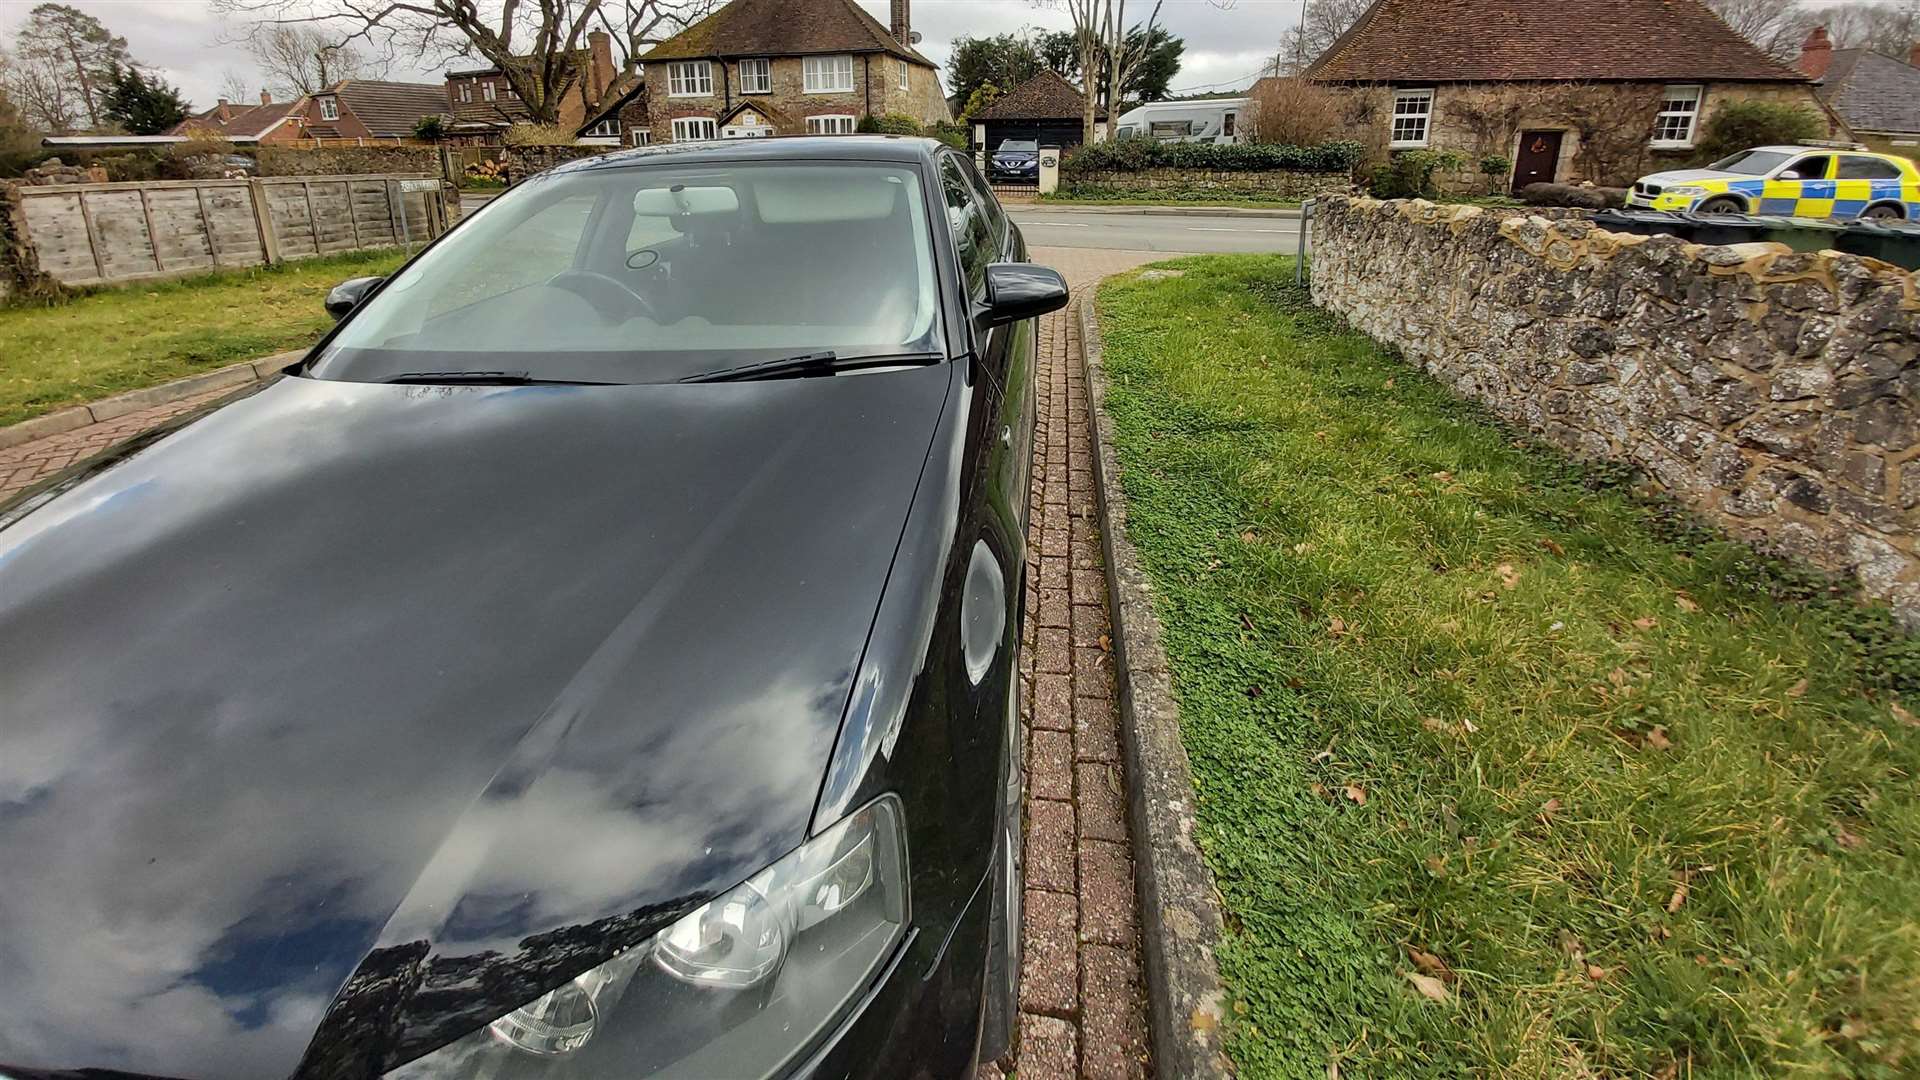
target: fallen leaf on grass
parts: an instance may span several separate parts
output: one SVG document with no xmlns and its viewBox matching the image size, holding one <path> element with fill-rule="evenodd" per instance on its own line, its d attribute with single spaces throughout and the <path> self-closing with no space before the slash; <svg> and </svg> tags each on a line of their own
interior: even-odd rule
<svg viewBox="0 0 1920 1080">
<path fill-rule="evenodd" d="M 1546 822 L 1561 809 L 1562 805 L 1560 800 L 1556 798 L 1551 798 L 1542 805 L 1539 815 L 1540 820 Z"/>
<path fill-rule="evenodd" d="M 1658 619 L 1654 617 L 1649 616 L 1633 620 L 1633 626 L 1643 630 L 1650 629 L 1658 625 Z"/>
<path fill-rule="evenodd" d="M 1453 473 L 1443 470 L 1431 474 L 1431 478 L 1444 484 L 1451 483 L 1454 479 Z"/>
<path fill-rule="evenodd" d="M 1700 610 L 1700 605 L 1685 593 L 1683 592 L 1675 594 L 1676 604 L 1683 610 L 1689 612 L 1696 612 Z"/>
<path fill-rule="evenodd" d="M 1657 750 L 1665 751 L 1671 749 L 1672 745 L 1671 741 L 1664 726 L 1655 726 L 1645 737 L 1645 743 Z"/>
<path fill-rule="evenodd" d="M 1364 806 L 1367 800 L 1367 792 L 1362 786 L 1349 784 L 1344 789 L 1344 794 L 1347 799 L 1357 805 Z"/>
<path fill-rule="evenodd" d="M 1294 545 L 1292 549 L 1296 555 L 1305 555 L 1313 549 L 1313 544 L 1306 542 L 1301 542 Z"/>
<path fill-rule="evenodd" d="M 1310 790 L 1315 796 L 1324 800 L 1329 797 L 1329 792 L 1325 785 L 1318 782 L 1310 784 Z"/>
<path fill-rule="evenodd" d="M 1907 726 L 1920 726 L 1920 719 L 1916 719 L 1915 715 L 1900 705 L 1899 701 L 1889 702 L 1889 707 L 1893 716 Z"/>
<path fill-rule="evenodd" d="M 1543 548 L 1556 557 L 1564 557 L 1566 553 L 1562 546 L 1550 538 L 1543 538 L 1540 542 Z"/>
<path fill-rule="evenodd" d="M 1337 637 L 1346 635 L 1349 631 L 1348 626 L 1343 619 L 1336 616 L 1329 617 L 1329 627 L 1328 631 L 1331 636 Z"/>
<path fill-rule="evenodd" d="M 1384 381 L 1383 386 L 1384 389 L 1391 389 L 1395 387 L 1396 383 L 1394 378 L 1390 377 Z"/>
<path fill-rule="evenodd" d="M 1516 587 L 1520 576 L 1517 570 L 1510 563 L 1502 563 L 1497 568 L 1497 572 L 1501 577 L 1504 589 L 1511 590 Z"/>
<path fill-rule="evenodd" d="M 1558 932 L 1557 940 L 1562 951 L 1577 962 L 1584 960 L 1584 950 L 1579 938 L 1570 931 L 1563 929 Z"/>
<path fill-rule="evenodd" d="M 1422 973 L 1438 978 L 1444 983 L 1453 983 L 1457 978 L 1456 974 L 1439 956 L 1408 945 L 1406 950 L 1411 960 Z"/>
<path fill-rule="evenodd" d="M 1445 879 L 1448 875 L 1447 862 L 1444 856 L 1438 855 L 1428 856 L 1424 861 L 1429 872 L 1436 878 Z"/>
<path fill-rule="evenodd" d="M 1243 543 L 1251 545 L 1257 542 L 1257 537 L 1255 533 L 1250 530 L 1240 532 L 1240 539 Z"/>
<path fill-rule="evenodd" d="M 1803 678 L 1786 691 L 1786 695 L 1790 698 L 1799 698 L 1804 696 L 1809 688 L 1809 679 Z"/>
<path fill-rule="evenodd" d="M 1677 912 L 1685 902 L 1689 893 L 1689 884 L 1683 879 L 1677 883 L 1675 889 L 1666 906 L 1666 911 L 1671 914 Z"/>
<path fill-rule="evenodd" d="M 1585 971 L 1587 977 L 1594 982 L 1604 981 L 1609 978 L 1611 973 L 1609 969 L 1595 964 L 1587 964 Z"/>
<path fill-rule="evenodd" d="M 1404 975 L 1412 983 L 1422 996 L 1436 1002 L 1447 1002 L 1450 996 L 1445 983 L 1440 979 L 1430 976 L 1408 972 Z"/>
<path fill-rule="evenodd" d="M 1865 844 L 1864 838 L 1852 832 L 1843 825 L 1836 825 L 1835 830 L 1835 841 L 1842 847 L 1848 850 L 1857 850 Z"/>
</svg>

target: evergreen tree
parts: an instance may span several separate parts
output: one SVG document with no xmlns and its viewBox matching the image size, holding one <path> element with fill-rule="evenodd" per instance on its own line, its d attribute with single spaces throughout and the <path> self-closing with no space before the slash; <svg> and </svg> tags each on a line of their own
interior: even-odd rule
<svg viewBox="0 0 1920 1080">
<path fill-rule="evenodd" d="M 122 127 L 131 135 L 159 135 L 188 116 L 189 106 L 176 89 L 157 77 L 149 78 L 136 67 L 114 67 L 109 73 L 102 114 L 105 119 Z"/>
</svg>

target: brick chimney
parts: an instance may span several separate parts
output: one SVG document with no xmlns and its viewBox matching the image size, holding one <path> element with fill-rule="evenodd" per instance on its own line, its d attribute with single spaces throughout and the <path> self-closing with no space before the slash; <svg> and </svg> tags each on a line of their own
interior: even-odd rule
<svg viewBox="0 0 1920 1080">
<path fill-rule="evenodd" d="M 260 105 L 270 105 L 274 103 L 270 92 L 264 89 L 260 93 Z"/>
<path fill-rule="evenodd" d="M 605 31 L 595 30 L 588 34 L 590 61 L 588 84 L 593 99 L 597 104 L 613 80 L 615 71 L 612 59 L 610 37 Z"/>
<path fill-rule="evenodd" d="M 890 30 L 893 37 L 903 45 L 912 46 L 911 35 L 910 4 L 909 0 L 891 0 L 891 13 Z"/>
<path fill-rule="evenodd" d="M 1825 26 L 1815 26 L 1802 42 L 1801 52 L 1795 66 L 1803 73 L 1814 80 L 1823 77 L 1831 63 L 1833 46 Z"/>
<path fill-rule="evenodd" d="M 1916 41 L 1910 49 L 1909 60 L 1909 64 L 1920 69 L 1920 41 Z"/>
</svg>

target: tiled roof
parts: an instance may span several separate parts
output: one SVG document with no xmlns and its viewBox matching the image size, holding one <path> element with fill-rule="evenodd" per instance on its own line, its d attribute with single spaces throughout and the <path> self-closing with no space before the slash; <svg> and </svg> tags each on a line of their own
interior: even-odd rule
<svg viewBox="0 0 1920 1080">
<path fill-rule="evenodd" d="M 1894 58 L 1864 49 L 1835 50 L 1830 64 L 1817 89 L 1818 95 L 1856 131 L 1920 133 L 1920 69 Z"/>
<path fill-rule="evenodd" d="M 936 66 L 916 50 L 897 42 L 885 27 L 853 0 L 732 0 L 717 11 L 658 45 L 641 59 L 647 61 L 682 58 L 762 56 L 885 52 L 931 68 Z"/>
<path fill-rule="evenodd" d="M 623 107 L 634 97 L 645 92 L 646 86 L 644 77 L 637 73 L 619 75 L 603 95 L 599 104 L 587 112 L 586 118 L 578 130 L 583 131 L 614 114 Z"/>
<path fill-rule="evenodd" d="M 262 104 L 241 108 L 227 107 L 227 120 L 223 122 L 218 119 L 219 107 L 191 117 L 169 129 L 167 134 L 184 134 L 194 130 L 216 132 L 228 138 L 256 138 L 286 118 L 288 114 L 303 104 L 303 100 Z"/>
<path fill-rule="evenodd" d="M 1045 69 L 1041 73 L 1012 89 L 974 117 L 975 121 L 994 120 L 1027 120 L 1081 118 L 1084 114 L 1085 98 L 1081 91 L 1051 69 Z"/>
<path fill-rule="evenodd" d="M 374 137 L 412 138 L 420 118 L 431 115 L 443 115 L 449 112 L 444 84 L 420 84 L 347 79 L 324 92 L 334 93 Z"/>
<path fill-rule="evenodd" d="M 1305 72 L 1308 78 L 1335 82 L 1632 80 L 1807 81 L 1805 76 L 1759 51 L 1698 0 L 1376 0 L 1372 7 Z"/>
</svg>

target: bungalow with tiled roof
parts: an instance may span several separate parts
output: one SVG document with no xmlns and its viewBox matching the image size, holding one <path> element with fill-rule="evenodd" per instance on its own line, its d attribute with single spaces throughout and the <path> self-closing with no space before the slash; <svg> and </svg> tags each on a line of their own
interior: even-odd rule
<svg viewBox="0 0 1920 1080">
<path fill-rule="evenodd" d="M 1863 48 L 1835 49 L 1825 27 L 1815 27 L 1804 41 L 1796 67 L 1817 82 L 1817 94 L 1858 136 L 1879 150 L 1913 157 L 1920 146 L 1920 42 L 1913 43 L 1906 61 Z"/>
<path fill-rule="evenodd" d="M 304 138 L 296 121 L 305 99 L 301 98 L 286 102 L 274 102 L 268 92 L 262 91 L 258 105 L 235 105 L 227 99 L 220 99 L 215 107 L 187 118 L 163 133 L 167 135 L 202 136 L 243 144 L 289 142 Z"/>
<path fill-rule="evenodd" d="M 357 144 L 406 142 L 415 139 L 417 126 L 423 117 L 444 115 L 447 110 L 445 91 L 442 85 L 345 79 L 307 96 L 296 118 L 303 137 L 324 142 L 341 142 Z"/>
<path fill-rule="evenodd" d="M 655 47 L 643 57 L 648 128 L 645 137 L 656 143 L 770 135 L 852 133 L 863 118 L 902 113 L 926 125 L 952 118 L 934 64 L 913 47 L 919 36 L 910 29 L 909 0 L 891 0 L 891 27 L 882 25 L 853 0 L 732 0 L 717 11 Z M 628 144 L 643 137 L 628 130 Z"/>
<path fill-rule="evenodd" d="M 1052 69 L 1042 69 L 1040 73 L 998 98 L 972 118 L 974 144 L 990 151 L 1009 139 L 1036 141 L 1043 145 L 1071 148 L 1082 144 L 1085 98 L 1081 91 Z M 1096 119 L 1105 120 L 1105 109 L 1099 109 Z"/>
<path fill-rule="evenodd" d="M 1536 181 L 1624 184 L 1645 172 L 1679 163 L 1691 156 L 1705 124 L 1728 102 L 1759 99 L 1798 104 L 1824 119 L 1833 138 L 1848 137 L 1844 125 L 1816 98 L 1811 80 L 1750 44 L 1699 0 L 1377 0 L 1303 75 L 1307 79 L 1333 88 L 1347 99 L 1347 135 L 1368 144 L 1377 160 L 1406 150 L 1445 149 L 1467 154 L 1473 179 L 1482 160 L 1495 157 L 1508 161 L 1514 190 Z"/>
</svg>

